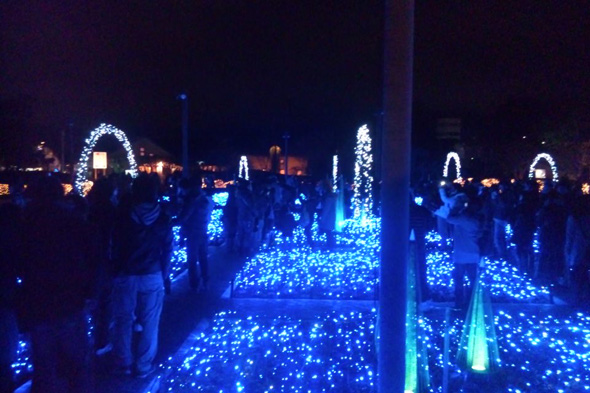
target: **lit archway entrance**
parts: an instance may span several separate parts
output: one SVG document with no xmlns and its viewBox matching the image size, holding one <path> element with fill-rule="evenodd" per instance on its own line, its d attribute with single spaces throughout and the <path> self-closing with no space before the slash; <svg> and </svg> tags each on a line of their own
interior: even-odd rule
<svg viewBox="0 0 590 393">
<path fill-rule="evenodd" d="M 456 174 L 456 179 L 460 179 L 462 178 L 461 173 L 461 169 L 460 158 L 457 152 L 449 152 L 447 155 L 446 160 L 443 171 L 443 176 L 444 178 L 448 178 L 449 172 L 449 167 L 451 160 L 454 160 L 455 164 Z"/>
<path fill-rule="evenodd" d="M 558 181 L 558 173 L 556 165 L 554 160 L 550 154 L 544 153 L 539 153 L 535 158 L 533 162 L 529 168 L 529 179 L 534 179 L 532 178 L 540 177 L 535 175 L 536 167 L 539 161 L 542 159 L 546 160 L 550 166 L 552 174 L 552 181 Z"/>
<path fill-rule="evenodd" d="M 78 193 L 82 193 L 85 184 L 88 179 L 88 163 L 91 154 L 96 144 L 101 137 L 107 135 L 111 135 L 115 136 L 125 149 L 127 153 L 127 159 L 130 165 L 129 174 L 133 177 L 137 177 L 137 166 L 131 145 L 124 132 L 111 125 L 105 124 L 103 123 L 91 132 L 90 136 L 86 140 L 81 156 L 78 163 L 78 167 L 76 171 L 75 186 Z"/>
</svg>

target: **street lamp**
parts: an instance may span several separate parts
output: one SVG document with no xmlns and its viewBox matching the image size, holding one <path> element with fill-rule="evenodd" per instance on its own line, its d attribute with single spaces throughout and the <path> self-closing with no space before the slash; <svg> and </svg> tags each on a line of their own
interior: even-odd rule
<svg viewBox="0 0 590 393">
<path fill-rule="evenodd" d="M 283 136 L 283 138 L 285 141 L 285 176 L 289 175 L 288 174 L 288 141 L 290 137 L 289 133 L 287 132 L 285 132 Z"/>
<path fill-rule="evenodd" d="M 182 151 L 183 177 L 187 178 L 189 174 L 188 146 L 188 97 L 185 93 L 181 93 L 176 98 L 182 102 Z"/>
</svg>

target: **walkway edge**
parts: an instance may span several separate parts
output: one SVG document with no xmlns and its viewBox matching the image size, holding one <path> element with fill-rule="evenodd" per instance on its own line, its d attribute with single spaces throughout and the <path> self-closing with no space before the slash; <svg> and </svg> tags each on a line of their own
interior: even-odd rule
<svg viewBox="0 0 590 393">
<path fill-rule="evenodd" d="M 193 345 L 193 344 L 209 326 L 211 322 L 208 318 L 205 318 L 199 322 L 194 330 L 186 339 L 180 347 L 178 351 L 170 356 L 166 362 L 162 366 L 169 365 L 173 359 L 183 358 L 189 351 Z M 173 368 L 166 368 L 158 373 L 150 382 L 143 393 L 158 393 L 161 387 L 162 381 L 166 379 L 173 370 Z"/>
</svg>

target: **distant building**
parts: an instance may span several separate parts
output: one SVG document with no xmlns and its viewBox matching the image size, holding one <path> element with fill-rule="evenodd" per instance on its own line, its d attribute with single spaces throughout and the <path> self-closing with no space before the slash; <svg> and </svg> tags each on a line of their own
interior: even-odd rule
<svg viewBox="0 0 590 393">
<path fill-rule="evenodd" d="M 436 133 L 435 135 L 437 140 L 456 141 L 461 141 L 461 132 L 462 124 L 461 119 L 457 118 L 441 118 L 437 120 Z"/>
<path fill-rule="evenodd" d="M 247 155 L 249 169 L 280 174 L 285 174 L 285 157 L 282 153 L 282 150 L 277 146 L 272 146 L 269 151 L 269 156 L 255 155 Z M 288 175 L 305 176 L 308 174 L 308 159 L 304 157 L 288 155 Z"/>
<path fill-rule="evenodd" d="M 140 138 L 133 142 L 132 145 L 139 172 L 156 173 L 162 178 L 176 171 L 182 171 L 182 166 L 175 164 L 173 155 L 165 150 L 148 138 Z M 112 158 L 110 158 L 109 167 L 114 168 L 124 167 L 126 164 L 126 151 L 122 148 L 112 154 Z"/>
</svg>

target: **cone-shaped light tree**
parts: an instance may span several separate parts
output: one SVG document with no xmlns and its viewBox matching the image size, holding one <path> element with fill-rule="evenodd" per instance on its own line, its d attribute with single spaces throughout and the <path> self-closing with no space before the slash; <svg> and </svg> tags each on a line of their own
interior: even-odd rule
<svg viewBox="0 0 590 393">
<path fill-rule="evenodd" d="M 501 364 L 495 330 L 493 311 L 491 306 L 491 302 L 485 288 L 481 283 L 481 278 L 479 275 L 476 281 L 461 338 L 460 344 L 457 356 L 457 362 L 460 367 L 470 372 L 483 374 L 497 371 Z"/>
<path fill-rule="evenodd" d="M 342 176 L 340 176 L 338 182 L 340 187 L 336 191 L 336 204 L 335 227 L 336 231 L 342 231 L 346 217 L 345 212 L 344 188 L 344 180 Z"/>
<path fill-rule="evenodd" d="M 414 232 L 412 231 L 410 239 L 409 257 L 407 273 L 407 289 L 406 332 L 406 371 L 404 393 L 421 393 L 430 391 L 430 380 L 426 347 L 424 345 L 424 333 L 419 322 L 421 318 L 421 314 L 418 304 L 419 300 L 416 262 L 416 244 Z"/>
</svg>

